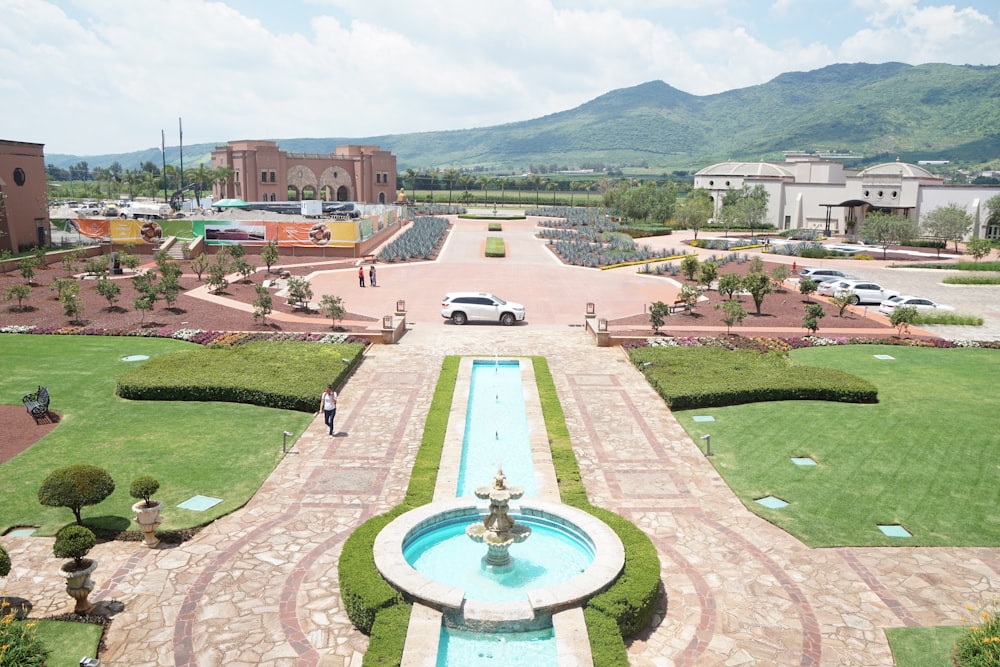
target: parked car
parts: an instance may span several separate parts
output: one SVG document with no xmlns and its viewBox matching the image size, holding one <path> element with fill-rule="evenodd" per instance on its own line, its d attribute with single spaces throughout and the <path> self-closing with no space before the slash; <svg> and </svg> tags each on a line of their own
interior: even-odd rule
<svg viewBox="0 0 1000 667">
<path fill-rule="evenodd" d="M 950 306 L 939 304 L 927 298 L 904 295 L 900 295 L 891 297 L 880 304 L 878 311 L 885 315 L 890 316 L 897 307 L 911 307 L 916 309 L 921 313 L 944 312 L 953 312 L 954 308 Z"/>
<path fill-rule="evenodd" d="M 101 207 L 95 203 L 86 203 L 72 210 L 79 215 L 100 215 L 102 211 Z"/>
<path fill-rule="evenodd" d="M 810 279 L 819 282 L 829 278 L 835 278 L 848 279 L 848 275 L 842 271 L 834 269 L 820 268 L 803 268 L 799 275 L 800 279 Z"/>
<path fill-rule="evenodd" d="M 816 292 L 818 295 L 825 296 L 833 296 L 835 287 L 837 283 L 849 280 L 860 280 L 855 276 L 845 276 L 842 278 L 835 277 L 826 279 L 819 283 Z"/>
<path fill-rule="evenodd" d="M 892 297 L 901 294 L 897 291 L 885 289 L 876 283 L 858 280 L 843 280 L 836 283 L 833 289 L 833 296 L 839 297 L 850 294 L 850 303 L 855 305 L 861 303 L 880 303 Z"/>
<path fill-rule="evenodd" d="M 525 307 L 521 304 L 513 302 L 508 302 L 494 295 L 483 292 L 455 292 L 446 294 L 442 300 L 442 317 L 449 319 L 456 325 L 462 325 L 469 321 L 498 322 L 507 326 L 513 325 L 517 321 L 523 321 L 525 317 Z"/>
</svg>

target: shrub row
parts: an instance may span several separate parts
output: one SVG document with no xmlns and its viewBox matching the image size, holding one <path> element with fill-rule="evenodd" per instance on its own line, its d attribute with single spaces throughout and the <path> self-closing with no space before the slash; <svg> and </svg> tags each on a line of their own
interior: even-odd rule
<svg viewBox="0 0 1000 667">
<path fill-rule="evenodd" d="M 250 343 L 234 347 L 197 348 L 157 356 L 119 377 L 116 393 L 122 398 L 136 400 L 216 401 L 242 403 L 311 413 L 317 410 L 319 393 L 328 382 L 339 386 L 361 358 L 365 346 L 358 344 L 339 344 L 319 345 L 290 342 L 277 343 Z"/>
<path fill-rule="evenodd" d="M 870 383 L 856 376 L 834 369 L 791 366 L 785 353 L 777 351 L 767 353 L 707 347 L 665 348 L 646 347 L 630 350 L 630 358 L 669 406 L 676 410 L 724 406 L 766 401 L 791 400 L 819 400 L 854 403 L 874 403 L 878 400 L 876 388 Z"/>
<path fill-rule="evenodd" d="M 488 232 L 502 232 L 502 224 L 499 222 L 490 222 L 488 225 Z"/>
</svg>

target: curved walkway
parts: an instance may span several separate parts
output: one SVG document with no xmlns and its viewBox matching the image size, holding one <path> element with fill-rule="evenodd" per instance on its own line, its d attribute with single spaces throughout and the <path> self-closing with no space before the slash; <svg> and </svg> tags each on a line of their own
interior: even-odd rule
<svg viewBox="0 0 1000 667">
<path fill-rule="evenodd" d="M 336 438 L 326 438 L 322 419 L 316 418 L 246 507 L 211 524 L 188 543 L 149 550 L 136 543 L 101 543 L 91 553 L 99 562 L 92 599 L 110 608 L 115 600 L 123 605 L 107 635 L 101 664 L 127 666 L 359 666 L 368 640 L 351 627 L 338 594 L 336 565 L 344 539 L 364 520 L 395 505 L 402 497 L 444 355 L 547 356 L 591 501 L 629 517 L 650 535 L 660 555 L 665 596 L 651 629 L 628 645 L 631 665 L 892 665 L 884 627 L 959 624 L 965 603 L 977 604 L 1000 592 L 1000 548 L 860 548 L 810 549 L 745 509 L 619 348 L 596 348 L 583 329 L 556 323 L 513 327 L 449 326 L 436 313 L 439 284 L 405 286 L 430 302 L 397 346 L 375 346 L 342 390 Z M 51 554 L 51 539 L 4 537 L 2 542 L 15 556 L 5 595 L 23 597 L 33 604 L 32 616 L 47 616 L 72 609 Z M 511 284 L 499 276 L 482 280 L 484 290 Z M 548 295 L 555 311 L 564 299 L 555 290 Z M 394 272 L 380 267 L 380 281 L 390 279 Z"/>
</svg>

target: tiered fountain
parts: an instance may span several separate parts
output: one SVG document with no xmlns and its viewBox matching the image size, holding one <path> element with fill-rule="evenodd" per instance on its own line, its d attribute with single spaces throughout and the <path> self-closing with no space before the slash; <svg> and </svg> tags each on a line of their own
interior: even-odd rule
<svg viewBox="0 0 1000 667">
<path fill-rule="evenodd" d="M 525 525 L 516 523 L 509 515 L 509 501 L 520 499 L 524 492 L 522 487 L 508 486 L 502 470 L 499 466 L 492 485 L 476 487 L 475 492 L 476 498 L 490 500 L 489 513 L 482 522 L 469 525 L 466 529 L 466 533 L 474 542 L 487 544 L 488 552 L 483 558 L 483 567 L 494 572 L 510 572 L 514 566 L 508 550 L 512 544 L 524 542 L 531 535 L 531 528 Z"/>
</svg>

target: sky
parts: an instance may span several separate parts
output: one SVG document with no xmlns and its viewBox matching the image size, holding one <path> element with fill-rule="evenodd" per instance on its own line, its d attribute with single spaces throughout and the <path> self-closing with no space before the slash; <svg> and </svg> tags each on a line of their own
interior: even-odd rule
<svg viewBox="0 0 1000 667">
<path fill-rule="evenodd" d="M 73 0 L 0 0 L 0 139 L 46 144 L 46 154 L 101 155 L 159 147 L 164 130 L 168 147 L 179 144 L 178 119 L 183 119 L 184 145 L 246 139 L 321 137 L 361 138 L 388 134 L 474 128 L 527 120 L 576 107 L 610 91 L 658 79 L 690 94 L 705 95 L 765 83 L 783 72 L 813 70 L 835 63 L 886 62 L 1000 65 L 1000 3 L 995 0 L 657 0 Z"/>
</svg>

